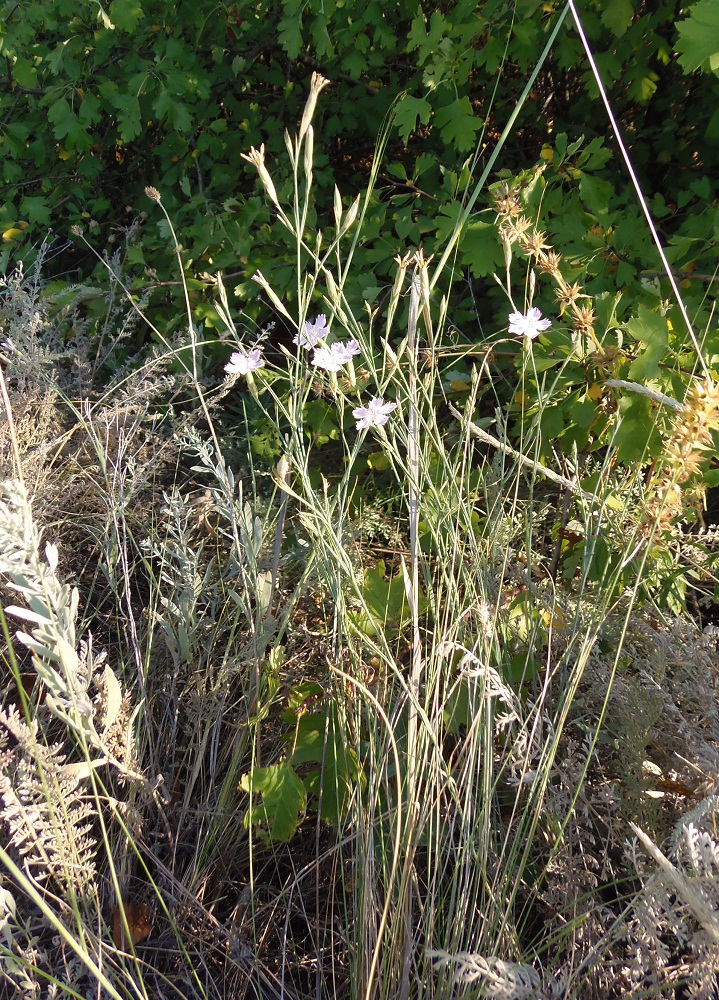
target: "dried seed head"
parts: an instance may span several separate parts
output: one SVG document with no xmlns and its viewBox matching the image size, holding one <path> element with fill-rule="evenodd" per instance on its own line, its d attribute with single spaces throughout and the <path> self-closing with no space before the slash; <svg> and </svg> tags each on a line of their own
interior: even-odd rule
<svg viewBox="0 0 719 1000">
<path fill-rule="evenodd" d="M 538 255 L 536 263 L 537 268 L 540 272 L 549 274 L 555 279 L 560 276 L 559 267 L 562 259 L 561 255 L 550 249 L 548 252 Z"/>
<path fill-rule="evenodd" d="M 546 238 L 546 234 L 534 228 L 531 233 L 527 233 L 523 238 L 523 247 L 528 253 L 539 256 L 543 256 L 543 251 L 551 249 L 551 245 L 545 242 Z"/>
<path fill-rule="evenodd" d="M 159 191 L 155 188 L 151 186 L 147 186 L 145 189 L 145 193 L 148 198 L 156 203 L 160 203 L 161 197 Z"/>
<path fill-rule="evenodd" d="M 515 219 L 509 220 L 499 226 L 499 233 L 502 240 L 511 244 L 523 239 L 527 230 L 532 226 L 531 220 L 524 216 L 520 216 Z"/>
<path fill-rule="evenodd" d="M 497 191 L 493 194 L 496 210 L 498 215 L 504 218 L 511 218 L 520 214 L 521 210 L 521 201 L 518 191 L 511 189 L 504 181 Z"/>
<path fill-rule="evenodd" d="M 591 306 L 582 306 L 574 308 L 573 327 L 576 331 L 584 334 L 593 335 L 594 331 L 594 324 L 596 321 L 596 316 Z"/>
<path fill-rule="evenodd" d="M 579 283 L 569 286 L 563 282 L 559 287 L 555 289 L 555 295 L 560 304 L 560 314 L 563 314 L 568 307 L 575 307 L 579 298 L 589 298 L 586 294 L 582 293 Z"/>
</svg>

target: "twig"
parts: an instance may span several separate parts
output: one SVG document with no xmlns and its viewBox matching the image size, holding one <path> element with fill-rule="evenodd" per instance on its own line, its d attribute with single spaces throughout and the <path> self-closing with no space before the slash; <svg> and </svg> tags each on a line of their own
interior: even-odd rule
<svg viewBox="0 0 719 1000">
<path fill-rule="evenodd" d="M 665 405 L 677 411 L 683 409 L 683 404 L 672 397 L 651 389 L 639 383 L 618 379 L 609 379 L 604 383 L 609 387 L 626 389 L 646 396 L 659 404 Z"/>
<path fill-rule="evenodd" d="M 531 459 L 517 451 L 507 444 L 494 437 L 470 421 L 450 403 L 449 408 L 453 415 L 465 424 L 470 435 L 512 457 L 522 465 L 545 476 L 549 480 L 593 502 L 596 500 L 596 496 L 586 492 L 575 482 L 555 472 L 536 460 Z"/>
</svg>

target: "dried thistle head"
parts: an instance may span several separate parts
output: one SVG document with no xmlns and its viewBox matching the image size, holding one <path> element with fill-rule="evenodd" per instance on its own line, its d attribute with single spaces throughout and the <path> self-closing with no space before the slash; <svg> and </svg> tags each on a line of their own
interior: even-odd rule
<svg viewBox="0 0 719 1000">
<path fill-rule="evenodd" d="M 719 385 L 710 377 L 693 380 L 686 394 L 684 404 L 674 419 L 671 432 L 665 446 L 662 470 L 655 493 L 647 507 L 644 520 L 654 524 L 661 534 L 671 530 L 673 519 L 682 513 L 684 496 L 681 485 L 700 473 L 707 452 L 713 450 L 712 431 L 719 430 Z"/>
<path fill-rule="evenodd" d="M 573 311 L 573 327 L 577 332 L 594 337 L 594 324 L 596 321 L 596 316 L 591 306 L 577 306 Z"/>
<path fill-rule="evenodd" d="M 578 282 L 571 286 L 562 281 L 555 290 L 555 295 L 560 304 L 560 315 L 563 315 L 567 308 L 573 308 L 577 305 L 579 298 L 590 298 L 586 294 L 582 292 L 582 287 Z"/>
<path fill-rule="evenodd" d="M 516 189 L 511 189 L 507 183 L 503 182 L 498 189 L 493 195 L 496 210 L 498 215 L 505 219 L 512 218 L 520 214 L 522 205 L 519 193 Z"/>
<path fill-rule="evenodd" d="M 556 280 L 561 279 L 561 274 L 559 268 L 562 258 L 560 254 L 552 250 L 547 251 L 547 252 L 537 256 L 536 263 L 537 269 L 542 273 L 547 273 Z"/>
<path fill-rule="evenodd" d="M 499 234 L 502 240 L 510 244 L 520 241 L 532 224 L 530 219 L 525 216 L 519 216 L 519 217 L 507 220 L 499 226 Z"/>
</svg>

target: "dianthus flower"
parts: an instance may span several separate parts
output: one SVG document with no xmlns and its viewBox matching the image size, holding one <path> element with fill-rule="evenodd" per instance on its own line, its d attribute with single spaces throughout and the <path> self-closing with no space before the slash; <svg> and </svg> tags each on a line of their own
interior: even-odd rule
<svg viewBox="0 0 719 1000">
<path fill-rule="evenodd" d="M 337 372 L 355 356 L 361 353 L 359 346 L 355 340 L 344 342 L 335 342 L 327 348 L 317 347 L 312 360 L 313 365 L 330 372 Z"/>
<path fill-rule="evenodd" d="M 509 333 L 517 336 L 524 337 L 531 340 L 537 337 L 551 325 L 550 319 L 543 318 L 539 309 L 535 307 L 530 307 L 526 314 L 515 312 L 511 313 L 508 318 L 509 322 Z"/>
<path fill-rule="evenodd" d="M 293 343 L 307 349 L 315 348 L 318 342 L 326 337 L 330 333 L 325 314 L 321 314 L 316 317 L 314 322 L 306 321 L 302 329 L 293 339 Z"/>
<path fill-rule="evenodd" d="M 230 358 L 224 369 L 227 374 L 234 375 L 245 375 L 264 366 L 265 362 L 261 355 L 259 348 L 255 348 L 247 353 L 243 351 L 234 352 Z"/>
<path fill-rule="evenodd" d="M 386 424 L 389 418 L 390 413 L 397 408 L 398 404 L 395 402 L 385 402 L 383 398 L 379 397 L 372 398 L 366 407 L 360 407 L 353 409 L 352 414 L 356 420 L 356 430 L 367 429 L 374 426 L 380 427 Z"/>
</svg>

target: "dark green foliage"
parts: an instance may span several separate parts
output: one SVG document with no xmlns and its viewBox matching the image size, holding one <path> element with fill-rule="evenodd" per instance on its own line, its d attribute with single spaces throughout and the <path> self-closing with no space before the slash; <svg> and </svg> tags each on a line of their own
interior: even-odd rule
<svg viewBox="0 0 719 1000">
<path fill-rule="evenodd" d="M 157 186 L 179 233 L 188 273 L 225 270 L 243 301 L 256 295 L 248 278 L 257 267 L 270 271 L 277 293 L 292 295 L 292 258 L 241 153 L 263 142 L 281 197 L 286 196 L 283 132 L 298 123 L 312 67 L 334 81 L 321 103 L 315 169 L 319 225 L 325 229 L 335 181 L 346 196 L 365 186 L 380 121 L 396 101 L 395 125 L 356 262 L 365 279 L 357 297 L 378 300 L 396 253 L 421 242 L 429 253 L 443 240 L 456 212 L 452 200 L 466 190 L 471 174 L 463 164 L 478 142 L 491 145 L 507 119 L 563 4 L 536 0 L 468 0 L 426 9 L 415 0 L 387 5 L 376 0 L 214 3 L 115 0 L 107 6 L 63 0 L 2 4 L 2 48 L 6 73 L 1 100 L 4 262 L 36 245 L 49 226 L 64 238 L 73 224 L 82 224 L 94 245 L 105 248 L 139 217 L 141 226 L 124 262 L 138 284 L 177 278 L 164 222 L 142 194 L 147 183 Z M 668 233 L 686 233 L 675 263 L 682 268 L 696 260 L 696 251 L 714 238 L 714 222 L 704 220 L 704 208 L 713 200 L 719 140 L 719 83 L 714 76 L 685 77 L 695 65 L 711 66 L 711 53 L 696 46 L 710 3 L 699 3 L 677 28 L 680 4 L 589 0 L 578 6 L 618 115 L 628 130 L 633 156 Z M 536 159 L 549 134 L 600 140 L 608 130 L 579 39 L 568 18 L 503 155 L 503 165 L 518 169 Z M 587 168 L 574 197 L 613 234 L 595 240 L 595 267 L 616 253 L 618 283 L 624 286 L 655 261 L 638 222 L 627 220 L 626 178 L 608 148 L 595 147 L 602 160 Z M 502 262 L 484 219 L 474 221 L 461 244 L 459 264 L 473 280 L 482 279 Z M 557 219 L 557 235 L 588 254 L 586 227 L 563 210 Z M 95 263 L 80 246 L 71 264 L 86 275 Z"/>
</svg>

